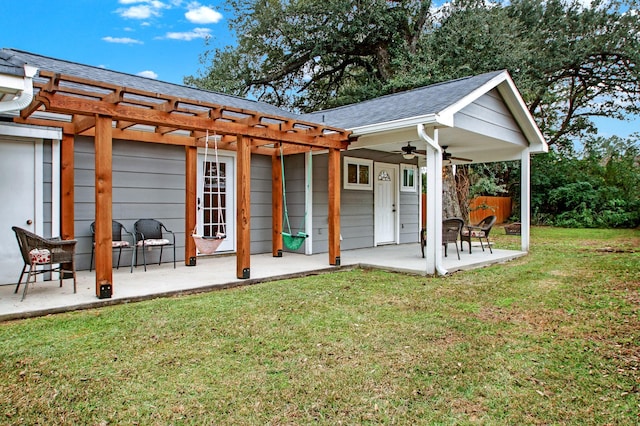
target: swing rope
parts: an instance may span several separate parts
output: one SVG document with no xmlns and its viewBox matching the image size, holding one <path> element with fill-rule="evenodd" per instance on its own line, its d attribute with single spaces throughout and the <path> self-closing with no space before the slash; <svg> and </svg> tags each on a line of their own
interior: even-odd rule
<svg viewBox="0 0 640 426">
<path fill-rule="evenodd" d="M 217 184 L 217 204 L 219 224 L 218 231 L 215 236 L 208 237 L 202 236 L 197 234 L 197 223 L 193 230 L 192 237 L 199 252 L 203 254 L 213 254 L 218 248 L 222 242 L 226 237 L 226 227 L 221 204 L 220 177 L 220 168 L 218 154 L 218 145 L 217 147 L 218 136 L 214 134 L 214 144 Z M 206 169 L 208 152 L 209 136 L 208 129 L 206 133 L 204 163 Z M 202 179 L 206 179 L 205 175 Z"/>
<path fill-rule="evenodd" d="M 283 149 L 281 144 L 280 149 L 281 168 L 282 178 L 282 183 L 284 219 L 287 227 L 288 232 L 282 232 L 283 242 L 286 247 L 291 250 L 298 250 L 302 244 L 309 235 L 299 230 L 296 235 L 292 235 L 288 212 L 286 196 L 286 188 L 285 179 L 284 160 Z M 306 220 L 306 205 L 305 207 L 305 214 L 303 220 L 303 225 Z"/>
</svg>

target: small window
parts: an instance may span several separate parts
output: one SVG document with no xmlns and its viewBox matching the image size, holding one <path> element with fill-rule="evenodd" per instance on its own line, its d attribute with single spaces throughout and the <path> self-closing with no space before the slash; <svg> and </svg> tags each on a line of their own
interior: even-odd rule
<svg viewBox="0 0 640 426">
<path fill-rule="evenodd" d="M 372 190 L 373 185 L 371 180 L 373 165 L 373 161 L 371 160 L 348 157 L 344 157 L 344 189 L 368 190 Z"/>
<path fill-rule="evenodd" d="M 418 177 L 417 172 L 417 167 L 412 165 L 405 164 L 401 164 L 401 174 L 402 178 L 401 185 L 401 191 L 406 192 L 415 192 L 417 188 L 417 181 Z"/>
</svg>

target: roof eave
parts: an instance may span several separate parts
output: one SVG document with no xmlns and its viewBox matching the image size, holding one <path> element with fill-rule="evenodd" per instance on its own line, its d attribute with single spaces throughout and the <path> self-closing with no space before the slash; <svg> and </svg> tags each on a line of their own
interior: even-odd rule
<svg viewBox="0 0 640 426">
<path fill-rule="evenodd" d="M 351 131 L 353 136 L 362 136 L 377 133 L 382 133 L 400 130 L 408 128 L 415 128 L 416 125 L 420 124 L 432 127 L 453 127 L 453 116 L 448 114 L 429 114 L 385 122 L 350 128 L 346 129 Z"/>
</svg>

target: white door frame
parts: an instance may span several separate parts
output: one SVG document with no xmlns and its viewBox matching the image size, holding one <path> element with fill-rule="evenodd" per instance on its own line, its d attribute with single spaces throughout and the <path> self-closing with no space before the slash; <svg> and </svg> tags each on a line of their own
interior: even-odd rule
<svg viewBox="0 0 640 426">
<path fill-rule="evenodd" d="M 236 223 L 235 225 L 237 207 L 236 192 L 236 178 L 237 156 L 235 152 L 218 150 L 219 161 L 230 160 L 232 167 L 232 172 L 226 174 L 227 194 L 230 194 L 233 201 L 231 206 L 227 208 L 226 214 L 224 218 L 226 230 L 226 237 L 219 250 L 227 252 L 236 251 Z M 202 199 L 203 194 L 202 181 L 203 183 L 202 168 L 205 152 L 204 148 L 198 148 L 197 175 L 197 199 Z M 202 233 L 203 219 L 202 210 L 196 209 L 197 219 L 198 233 Z M 215 151 L 209 147 L 207 154 L 207 161 L 215 162 Z M 198 256 L 203 255 L 197 252 Z"/>
<path fill-rule="evenodd" d="M 378 246 L 380 244 L 399 244 L 399 219 L 400 215 L 399 192 L 399 165 L 397 164 L 374 162 L 374 173 L 372 177 L 374 189 L 374 203 L 373 207 L 374 211 L 374 246 Z M 391 242 L 386 241 L 381 243 L 379 242 L 376 217 L 378 214 L 376 207 L 377 187 L 376 182 L 381 168 L 391 169 L 393 172 L 393 202 L 395 206 L 394 211 L 393 238 Z"/>
</svg>

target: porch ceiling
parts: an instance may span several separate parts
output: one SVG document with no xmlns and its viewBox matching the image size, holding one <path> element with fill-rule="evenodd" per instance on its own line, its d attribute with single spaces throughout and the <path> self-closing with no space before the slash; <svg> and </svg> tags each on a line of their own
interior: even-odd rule
<svg viewBox="0 0 640 426">
<path fill-rule="evenodd" d="M 351 132 L 340 128 L 242 109 L 155 93 L 41 70 L 38 81 L 34 82 L 34 101 L 13 120 L 18 123 L 62 127 L 65 134 L 95 136 L 96 116 L 106 116 L 112 118 L 113 138 L 137 141 L 188 146 L 204 146 L 205 133 L 221 135 L 222 139 L 218 146 L 222 149 L 236 150 L 237 135 L 251 138 L 252 153 L 267 155 L 279 154 L 279 144 L 283 145 L 285 154 L 324 149 L 347 149 Z"/>
<path fill-rule="evenodd" d="M 464 164 L 519 160 L 522 152 L 526 147 L 520 144 L 507 141 L 494 137 L 458 128 L 440 128 L 438 136 L 439 146 L 447 146 L 447 152 L 456 157 L 469 158 L 472 162 L 459 162 L 453 161 L 453 163 Z M 350 145 L 349 149 L 365 148 L 390 153 L 401 154 L 401 148 L 409 143 L 420 151 L 417 156 L 421 165 L 425 162 L 425 154 L 426 144 L 418 137 L 415 127 L 380 134 L 364 135 Z"/>
</svg>

